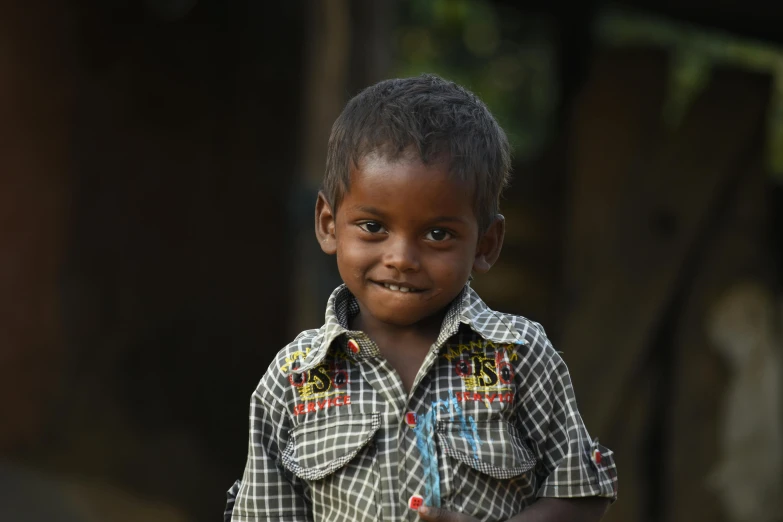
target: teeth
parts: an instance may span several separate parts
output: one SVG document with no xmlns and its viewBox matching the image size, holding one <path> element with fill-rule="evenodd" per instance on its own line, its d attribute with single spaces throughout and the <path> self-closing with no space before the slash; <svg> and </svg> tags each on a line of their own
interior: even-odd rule
<svg viewBox="0 0 783 522">
<path fill-rule="evenodd" d="M 414 291 L 412 289 L 408 287 L 404 287 L 396 285 L 385 283 L 384 282 L 384 287 L 393 291 L 399 291 L 403 293 L 406 293 Z"/>
</svg>

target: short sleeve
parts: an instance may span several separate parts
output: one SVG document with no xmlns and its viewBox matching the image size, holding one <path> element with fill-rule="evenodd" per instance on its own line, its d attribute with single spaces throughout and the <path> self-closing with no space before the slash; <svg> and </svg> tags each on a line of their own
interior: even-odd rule
<svg viewBox="0 0 783 522">
<path fill-rule="evenodd" d="M 579 413 L 570 376 L 565 363 L 546 340 L 549 358 L 536 382 L 532 383 L 524 400 L 524 407 L 516 411 L 534 449 L 538 463 L 536 469 L 539 482 L 537 497 L 575 498 L 599 496 L 615 500 L 617 493 L 617 476 L 613 452 L 591 439 Z"/>
<path fill-rule="evenodd" d="M 227 501 L 223 522 L 254 522 L 272 520 L 288 522 L 308 522 L 312 520 L 310 513 L 309 503 L 305 497 L 302 482 L 296 477 L 279 466 L 279 457 L 287 442 L 290 425 L 290 415 L 274 397 L 278 384 L 269 379 L 264 379 L 252 396 L 250 410 L 250 429 L 247 460 L 242 479 L 234 484 L 227 494 Z"/>
<path fill-rule="evenodd" d="M 224 522 L 230 522 L 232 517 L 233 511 L 234 506 L 239 489 L 241 485 L 241 481 L 237 480 L 227 492 L 226 496 L 227 496 L 226 506 L 224 512 Z"/>
</svg>

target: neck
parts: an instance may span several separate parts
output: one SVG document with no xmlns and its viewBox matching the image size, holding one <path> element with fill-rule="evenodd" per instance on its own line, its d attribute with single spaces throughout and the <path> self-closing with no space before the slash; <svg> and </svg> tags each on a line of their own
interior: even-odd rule
<svg viewBox="0 0 783 522">
<path fill-rule="evenodd" d="M 419 345 L 424 344 L 428 346 L 433 344 L 439 335 L 445 313 L 445 310 L 416 323 L 411 325 L 395 325 L 376 320 L 364 312 L 360 303 L 360 312 L 351 321 L 350 329 L 362 331 L 379 346 L 382 352 L 392 347 L 411 343 Z"/>
</svg>

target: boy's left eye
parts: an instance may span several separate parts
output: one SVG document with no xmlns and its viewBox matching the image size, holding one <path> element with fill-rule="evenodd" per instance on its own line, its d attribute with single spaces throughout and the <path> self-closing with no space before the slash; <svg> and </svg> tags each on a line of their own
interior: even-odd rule
<svg viewBox="0 0 783 522">
<path fill-rule="evenodd" d="M 452 235 L 444 229 L 433 229 L 425 236 L 427 240 L 439 242 L 447 239 Z"/>
</svg>

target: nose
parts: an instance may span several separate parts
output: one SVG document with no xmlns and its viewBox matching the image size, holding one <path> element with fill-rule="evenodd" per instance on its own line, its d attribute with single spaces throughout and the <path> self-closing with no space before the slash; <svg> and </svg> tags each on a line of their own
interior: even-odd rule
<svg viewBox="0 0 783 522">
<path fill-rule="evenodd" d="M 401 272 L 414 272 L 420 270 L 420 260 L 418 248 L 415 240 L 411 240 L 403 237 L 398 237 L 386 242 L 387 249 L 384 254 L 383 262 L 386 267 L 395 269 Z"/>
</svg>

